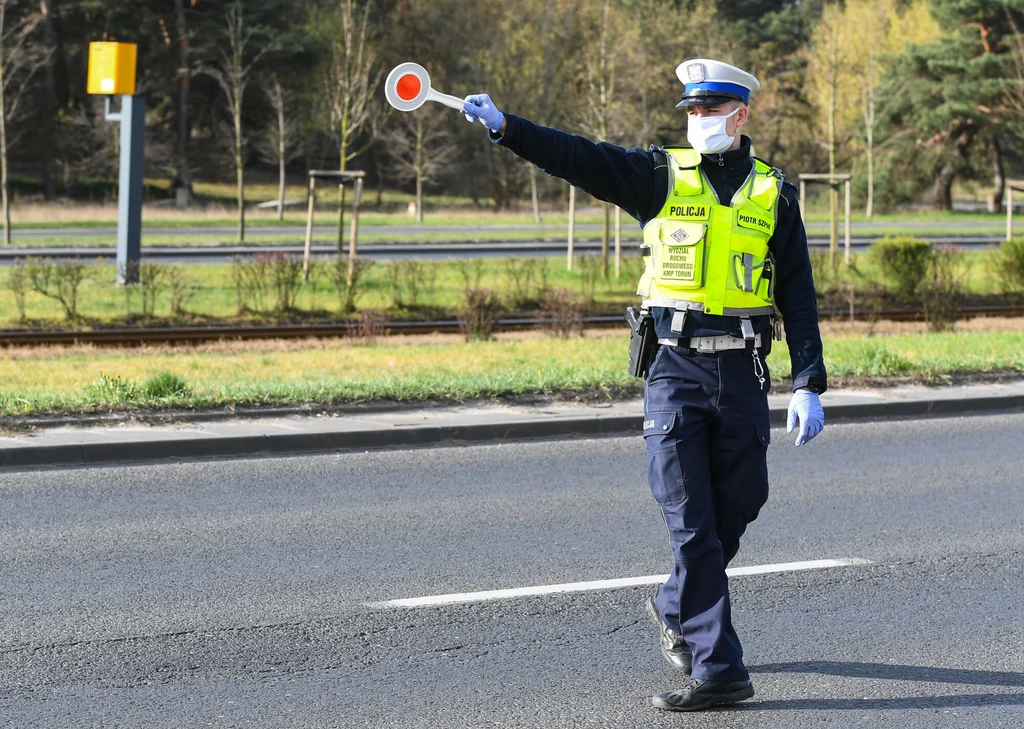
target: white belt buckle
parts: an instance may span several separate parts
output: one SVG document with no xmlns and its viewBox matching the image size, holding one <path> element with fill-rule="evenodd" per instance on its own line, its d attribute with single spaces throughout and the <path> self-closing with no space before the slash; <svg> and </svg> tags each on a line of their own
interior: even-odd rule
<svg viewBox="0 0 1024 729">
<path fill-rule="evenodd" d="M 717 351 L 716 344 L 716 338 L 712 337 L 700 337 L 698 340 L 697 352 L 704 354 L 712 354 Z"/>
</svg>

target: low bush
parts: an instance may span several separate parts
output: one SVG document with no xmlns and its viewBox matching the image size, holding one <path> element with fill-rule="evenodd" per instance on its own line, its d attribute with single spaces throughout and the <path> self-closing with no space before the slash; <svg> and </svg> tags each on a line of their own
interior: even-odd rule
<svg viewBox="0 0 1024 729">
<path fill-rule="evenodd" d="M 361 310 L 360 315 L 360 321 L 355 333 L 358 338 L 367 345 L 371 345 L 375 343 L 377 338 L 385 334 L 386 330 L 385 319 L 381 312 L 376 309 L 369 308 Z"/>
<path fill-rule="evenodd" d="M 963 251 L 958 246 L 944 245 L 936 248 L 929 262 L 925 279 L 918 284 L 917 293 L 922 304 L 926 321 L 930 330 L 936 332 L 952 330 L 958 320 L 965 293 L 964 281 L 968 272 Z"/>
<path fill-rule="evenodd" d="M 516 309 L 525 309 L 536 305 L 547 289 L 547 268 L 543 259 L 523 258 L 512 257 L 505 260 L 504 266 L 507 282 L 507 293 L 506 298 L 511 308 Z M 539 282 L 535 287 L 535 280 Z"/>
<path fill-rule="evenodd" d="M 275 298 L 274 311 L 281 313 L 286 313 L 295 310 L 297 294 L 303 283 L 304 266 L 302 257 L 295 255 L 290 255 L 279 252 L 268 254 L 260 254 L 266 257 Z"/>
<path fill-rule="evenodd" d="M 341 312 L 347 314 L 354 312 L 358 298 L 362 295 L 366 272 L 373 266 L 375 262 L 355 257 L 350 268 L 348 261 L 340 258 L 327 268 L 328 278 L 335 287 L 338 295 Z"/>
<path fill-rule="evenodd" d="M 54 261 L 48 258 L 29 257 L 25 264 L 25 273 L 33 290 L 48 298 L 56 300 L 61 306 L 68 321 L 76 321 L 80 318 L 78 310 L 78 295 L 81 285 L 91 275 L 85 264 L 72 260 Z"/>
<path fill-rule="evenodd" d="M 467 341 L 478 340 L 488 340 L 492 338 L 495 325 L 503 308 L 500 299 L 493 291 L 486 289 L 467 288 L 464 292 L 465 304 L 464 312 L 458 318 L 460 330 L 465 337 Z"/>
<path fill-rule="evenodd" d="M 394 307 L 398 309 L 409 309 L 419 307 L 424 293 L 431 297 L 436 287 L 437 271 L 437 266 L 432 263 L 414 260 L 398 260 L 388 264 L 387 275 Z"/>
<path fill-rule="evenodd" d="M 584 324 L 583 307 L 580 295 L 566 289 L 556 289 L 546 293 L 540 298 L 538 318 L 543 321 L 545 329 L 557 336 L 564 339 L 574 335 L 582 336 Z"/>
<path fill-rule="evenodd" d="M 913 303 L 917 301 L 919 286 L 928 274 L 930 264 L 934 256 L 933 248 L 929 242 L 910 236 L 887 236 L 872 243 L 868 251 L 878 264 L 884 278 L 890 287 L 890 291 L 897 300 L 906 303 Z"/>
<path fill-rule="evenodd" d="M 989 258 L 990 272 L 992 276 L 1004 293 L 1015 293 L 1024 291 L 1024 238 L 1014 238 L 1002 243 L 997 251 Z"/>
<path fill-rule="evenodd" d="M 270 282 L 269 260 L 263 256 L 246 257 L 236 256 L 233 260 L 231 270 L 231 278 L 235 289 L 237 305 L 239 316 L 248 312 L 262 312 L 266 307 Z"/>
<path fill-rule="evenodd" d="M 19 322 L 23 323 L 26 319 L 26 296 L 30 287 L 30 281 L 26 265 L 24 259 L 16 259 L 13 264 L 8 267 L 7 276 L 7 287 L 12 293 L 19 316 Z"/>
<path fill-rule="evenodd" d="M 170 312 L 172 317 L 184 317 L 187 313 L 185 307 L 196 292 L 197 287 L 193 280 L 189 277 L 182 266 L 176 265 L 167 268 L 166 279 L 170 294 Z"/>
</svg>

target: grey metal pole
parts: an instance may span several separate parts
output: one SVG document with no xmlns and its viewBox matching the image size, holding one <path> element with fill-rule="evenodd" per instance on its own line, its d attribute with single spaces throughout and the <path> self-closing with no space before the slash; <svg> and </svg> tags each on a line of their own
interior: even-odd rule
<svg viewBox="0 0 1024 729">
<path fill-rule="evenodd" d="M 143 191 L 144 145 L 145 135 L 145 97 L 141 95 L 121 95 L 120 126 L 120 164 L 118 203 L 117 260 L 117 284 L 134 284 L 139 282 L 139 266 L 141 258 L 141 210 Z"/>
</svg>

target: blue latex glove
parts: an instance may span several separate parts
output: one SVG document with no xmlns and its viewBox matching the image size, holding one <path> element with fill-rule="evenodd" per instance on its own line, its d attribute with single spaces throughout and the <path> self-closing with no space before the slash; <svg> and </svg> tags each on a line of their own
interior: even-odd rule
<svg viewBox="0 0 1024 729">
<path fill-rule="evenodd" d="M 488 129 L 493 132 L 500 131 L 504 118 L 503 114 L 496 108 L 487 94 L 466 96 L 463 111 L 468 121 L 472 122 L 479 121 Z"/>
<path fill-rule="evenodd" d="M 792 433 L 799 419 L 800 429 L 795 443 L 798 447 L 812 440 L 824 428 L 824 415 L 819 397 L 816 393 L 801 389 L 794 392 L 788 410 L 787 432 Z"/>
</svg>

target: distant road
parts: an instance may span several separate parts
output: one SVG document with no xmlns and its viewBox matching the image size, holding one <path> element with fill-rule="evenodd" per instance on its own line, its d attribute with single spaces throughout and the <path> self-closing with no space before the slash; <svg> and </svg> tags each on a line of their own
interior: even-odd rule
<svg viewBox="0 0 1024 729">
<path fill-rule="evenodd" d="M 561 225 L 512 224 L 490 225 L 412 225 L 397 225 L 363 226 L 360 232 L 394 236 L 396 241 L 407 242 L 416 236 L 443 234 L 457 234 L 462 238 L 475 232 L 491 234 L 506 232 L 535 232 L 547 235 L 563 235 L 566 227 Z M 88 239 L 112 243 L 116 237 L 116 226 L 97 228 L 14 228 L 13 233 L 14 239 L 63 238 Z M 852 222 L 851 227 L 853 232 L 900 228 L 911 229 L 966 229 L 993 228 L 993 235 L 1000 228 L 995 223 L 965 221 L 929 222 L 924 221 L 892 222 Z M 230 241 L 235 239 L 237 229 L 233 226 L 147 227 L 143 227 L 143 242 L 148 237 L 174 237 L 178 238 L 217 237 Z M 271 236 L 294 236 L 301 241 L 305 235 L 305 226 L 287 225 L 266 226 L 251 225 L 246 229 L 250 235 Z M 332 240 L 336 235 L 336 226 L 318 226 L 313 229 L 314 238 Z M 827 235 L 829 222 L 812 222 L 807 224 L 807 231 Z M 577 232 L 596 233 L 602 229 L 602 225 L 589 223 L 575 225 Z M 635 224 L 623 220 L 623 230 L 631 234 L 638 232 Z M 840 222 L 840 236 L 842 236 L 842 226 Z"/>
<path fill-rule="evenodd" d="M 359 244 L 359 256 L 377 260 L 500 257 L 518 255 L 541 256 L 565 256 L 566 240 L 510 241 L 493 241 L 409 242 L 408 237 L 401 241 Z M 227 262 L 235 257 L 277 251 L 293 254 L 302 254 L 302 244 L 204 245 L 147 245 L 143 242 L 143 255 L 145 259 L 169 262 Z M 60 258 L 77 258 L 92 262 L 113 260 L 117 252 L 113 246 L 69 245 L 65 246 L 37 246 L 0 249 L 0 265 L 8 264 L 18 258 L 37 256 Z M 969 249 L 977 249 L 999 244 L 1003 238 L 995 235 L 928 237 L 934 243 L 953 243 Z M 333 257 L 337 246 L 319 239 L 312 247 L 314 257 Z M 582 255 L 600 250 L 600 240 L 590 239 L 575 242 L 575 250 Z M 880 236 L 859 236 L 851 239 L 851 248 L 862 250 Z M 635 255 L 639 236 L 623 238 L 623 255 Z M 812 249 L 826 249 L 829 243 L 828 237 L 815 236 L 808 239 Z M 840 236 L 840 248 L 844 244 Z"/>
</svg>

